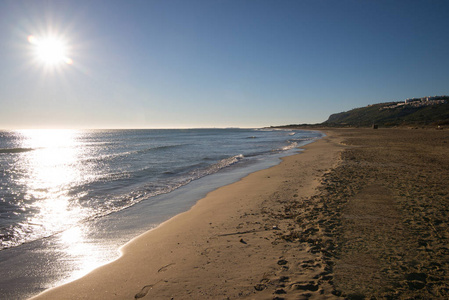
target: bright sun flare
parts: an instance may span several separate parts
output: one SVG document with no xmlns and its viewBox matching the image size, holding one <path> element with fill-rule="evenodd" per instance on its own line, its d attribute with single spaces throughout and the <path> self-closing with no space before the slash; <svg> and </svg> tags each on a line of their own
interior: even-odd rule
<svg viewBox="0 0 449 300">
<path fill-rule="evenodd" d="M 40 61 L 47 65 L 57 65 L 63 63 L 65 63 L 69 65 L 73 64 L 73 60 L 67 56 L 67 46 L 65 42 L 59 38 L 55 37 L 38 38 L 32 35 L 31 34 L 28 38 L 29 43 L 35 46 L 35 54 L 39 61 Z"/>
</svg>

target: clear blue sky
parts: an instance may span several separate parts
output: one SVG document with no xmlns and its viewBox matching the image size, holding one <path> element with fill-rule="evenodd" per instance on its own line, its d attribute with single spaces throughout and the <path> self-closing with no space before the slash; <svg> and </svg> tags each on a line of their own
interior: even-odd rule
<svg viewBox="0 0 449 300">
<path fill-rule="evenodd" d="M 427 0 L 420 1 L 344 0 L 247 1 L 215 0 L 193 1 L 150 0 L 136 1 L 40 1 L 0 0 L 0 129 L 21 128 L 158 128 L 189 127 L 256 127 L 273 125 L 323 122 L 330 114 L 374 103 L 431 95 L 449 94 L 449 1 Z M 61 64 L 52 69 L 38 63 L 27 40 L 28 35 L 42 36 L 49 33 L 66 40 L 73 65 Z"/>
</svg>

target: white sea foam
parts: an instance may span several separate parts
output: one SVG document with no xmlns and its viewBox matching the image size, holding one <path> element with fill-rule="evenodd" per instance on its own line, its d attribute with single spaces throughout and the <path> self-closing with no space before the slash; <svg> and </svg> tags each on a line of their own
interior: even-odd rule
<svg viewBox="0 0 449 300">
<path fill-rule="evenodd" d="M 282 151 L 287 151 L 295 148 L 299 145 L 298 144 L 297 142 L 290 142 L 289 145 L 286 146 L 281 148 Z"/>
</svg>

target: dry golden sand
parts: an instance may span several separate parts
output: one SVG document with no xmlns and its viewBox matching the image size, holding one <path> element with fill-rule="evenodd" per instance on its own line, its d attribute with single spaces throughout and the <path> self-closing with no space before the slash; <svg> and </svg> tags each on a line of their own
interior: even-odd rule
<svg viewBox="0 0 449 300">
<path fill-rule="evenodd" d="M 181 214 L 125 245 L 121 259 L 98 269 L 79 280 L 41 294 L 38 299 L 321 299 L 344 297 L 350 299 L 410 299 L 449 298 L 448 198 L 449 194 L 449 130 L 369 129 L 327 129 L 328 137 L 307 146 L 304 153 L 288 157 L 278 166 L 251 174 L 239 182 L 216 190 L 200 201 L 188 212 Z"/>
</svg>

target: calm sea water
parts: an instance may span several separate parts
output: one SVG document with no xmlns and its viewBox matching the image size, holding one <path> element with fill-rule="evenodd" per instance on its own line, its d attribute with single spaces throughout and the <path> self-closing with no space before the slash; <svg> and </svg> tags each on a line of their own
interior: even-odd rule
<svg viewBox="0 0 449 300">
<path fill-rule="evenodd" d="M 229 170 L 246 169 L 256 164 L 290 152 L 297 147 L 321 136 L 319 132 L 240 129 L 188 129 L 184 130 L 102 130 L 88 131 L 42 130 L 0 131 L 0 252 L 9 251 L 8 260 L 40 241 L 54 236 L 73 231 L 82 224 L 114 218 L 115 214 L 126 211 L 129 216 L 136 205 L 146 205 L 149 214 L 168 216 L 180 209 L 174 198 L 160 195 L 174 195 L 180 188 L 217 173 Z M 34 252 L 37 247 L 50 247 L 48 243 L 39 242 L 39 246 L 33 246 Z M 9 264 L 0 261 L 3 268 L 10 269 Z M 160 206 L 150 206 L 156 198 Z M 71 240 L 77 235 L 72 232 L 67 235 Z M 17 281 L 22 277 L 15 274 Z"/>
</svg>

